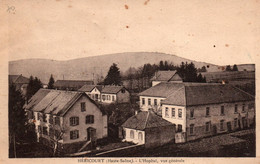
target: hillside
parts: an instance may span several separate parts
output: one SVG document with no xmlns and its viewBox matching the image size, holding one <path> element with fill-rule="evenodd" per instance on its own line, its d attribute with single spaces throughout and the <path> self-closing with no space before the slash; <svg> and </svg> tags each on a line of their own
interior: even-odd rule
<svg viewBox="0 0 260 164">
<path fill-rule="evenodd" d="M 122 72 L 126 71 L 129 67 L 140 67 L 146 63 L 157 64 L 161 60 L 166 60 L 171 62 L 175 65 L 180 65 L 181 62 L 193 62 L 197 68 L 201 68 L 203 66 L 207 67 L 208 72 L 220 71 L 219 67 L 215 65 L 207 63 L 195 61 L 179 57 L 175 55 L 166 54 L 162 53 L 146 52 L 130 52 L 128 53 L 121 53 L 90 57 L 76 59 L 64 61 L 51 60 L 45 59 L 29 59 L 13 61 L 9 61 L 9 74 L 22 74 L 27 77 L 31 75 L 36 76 L 42 80 L 42 82 L 47 83 L 51 74 L 55 75 L 54 76 L 55 80 L 60 79 L 69 79 L 88 80 L 93 79 L 93 74 L 96 79 L 99 75 L 106 76 L 108 70 L 112 63 L 117 63 L 120 70 Z"/>
</svg>

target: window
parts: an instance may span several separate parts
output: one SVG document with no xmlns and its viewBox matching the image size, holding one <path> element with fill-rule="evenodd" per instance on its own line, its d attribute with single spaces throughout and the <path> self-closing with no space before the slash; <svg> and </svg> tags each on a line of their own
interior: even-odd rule
<svg viewBox="0 0 260 164">
<path fill-rule="evenodd" d="M 224 106 L 221 106 L 221 115 L 224 115 Z"/>
<path fill-rule="evenodd" d="M 210 122 L 206 122 L 206 127 L 205 131 L 208 132 L 210 131 Z"/>
<path fill-rule="evenodd" d="M 60 125 L 60 117 L 56 116 L 55 119 L 55 125 Z"/>
<path fill-rule="evenodd" d="M 154 99 L 154 104 L 156 107 L 157 103 L 157 99 Z"/>
<path fill-rule="evenodd" d="M 145 105 L 145 98 L 142 98 L 142 104 Z"/>
<path fill-rule="evenodd" d="M 70 131 L 70 139 L 75 139 L 79 138 L 79 131 L 77 130 L 73 130 L 75 131 Z"/>
<path fill-rule="evenodd" d="M 235 104 L 234 113 L 237 113 L 238 111 L 238 106 L 239 105 Z"/>
<path fill-rule="evenodd" d="M 43 133 L 44 135 L 48 135 L 47 127 L 43 127 Z"/>
<path fill-rule="evenodd" d="M 220 130 L 224 130 L 224 120 L 221 120 L 220 123 Z"/>
<path fill-rule="evenodd" d="M 182 118 L 182 109 L 178 109 L 178 117 L 181 118 Z"/>
<path fill-rule="evenodd" d="M 122 89 L 121 92 L 124 93 L 125 93 L 125 89 Z"/>
<path fill-rule="evenodd" d="M 47 115 L 45 114 L 43 114 L 43 122 L 47 122 Z"/>
<path fill-rule="evenodd" d="M 165 109 L 165 117 L 169 117 L 169 110 L 167 106 Z"/>
<path fill-rule="evenodd" d="M 107 96 L 103 95 L 102 96 L 102 100 L 105 101 L 105 97 Z"/>
<path fill-rule="evenodd" d="M 87 111 L 86 110 L 86 106 L 85 102 L 81 102 L 81 112 Z"/>
<path fill-rule="evenodd" d="M 148 105 L 151 105 L 151 99 L 149 97 L 148 101 Z"/>
<path fill-rule="evenodd" d="M 210 108 L 208 107 L 206 107 L 206 116 L 210 116 Z"/>
<path fill-rule="evenodd" d="M 242 112 L 245 112 L 245 104 L 243 104 L 242 107 Z"/>
<path fill-rule="evenodd" d="M 115 96 L 113 94 L 112 99 L 112 101 L 115 101 Z"/>
<path fill-rule="evenodd" d="M 134 131 L 132 129 L 130 132 L 130 138 L 133 139 L 134 139 Z"/>
<path fill-rule="evenodd" d="M 175 117 L 175 108 L 172 108 L 172 117 Z"/>
<path fill-rule="evenodd" d="M 79 125 L 79 117 L 71 117 L 70 120 L 70 126 L 74 126 Z"/>
<path fill-rule="evenodd" d="M 182 125 L 180 124 L 178 124 L 178 127 L 177 132 L 182 132 Z"/>
<path fill-rule="evenodd" d="M 236 128 L 238 123 L 238 119 L 236 117 L 234 120 L 234 128 Z"/>
<path fill-rule="evenodd" d="M 41 126 L 38 125 L 38 131 L 41 135 L 42 132 L 42 130 Z"/>
<path fill-rule="evenodd" d="M 162 98 L 160 101 L 160 106 L 162 106 Z"/>
<path fill-rule="evenodd" d="M 191 109 L 190 112 L 190 118 L 194 118 L 194 109 Z"/>
<path fill-rule="evenodd" d="M 138 134 L 138 140 L 142 141 L 143 139 L 143 135 L 140 131 Z"/>
<path fill-rule="evenodd" d="M 94 115 L 87 115 L 86 118 L 86 124 L 93 124 L 94 122 Z"/>
<path fill-rule="evenodd" d="M 190 127 L 190 135 L 194 134 L 194 124 L 191 124 Z"/>
<path fill-rule="evenodd" d="M 49 123 L 52 124 L 53 124 L 53 116 L 51 115 L 49 115 Z"/>
</svg>

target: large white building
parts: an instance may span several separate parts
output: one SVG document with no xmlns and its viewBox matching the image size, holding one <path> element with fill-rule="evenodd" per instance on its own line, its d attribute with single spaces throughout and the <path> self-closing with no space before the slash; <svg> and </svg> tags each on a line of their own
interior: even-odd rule
<svg viewBox="0 0 260 164">
<path fill-rule="evenodd" d="M 35 125 L 38 141 L 41 142 L 52 145 L 52 146 L 58 143 L 60 150 L 66 152 L 76 152 L 80 150 L 83 146 L 91 142 L 95 142 L 97 139 L 101 139 L 107 136 L 107 116 L 104 111 L 99 108 L 93 100 L 88 97 L 85 93 L 76 91 L 64 91 L 60 90 L 40 89 L 29 101 L 27 105 L 25 105 L 25 110 L 32 114 L 32 118 Z"/>
<path fill-rule="evenodd" d="M 187 141 L 220 133 L 232 131 L 243 128 L 246 128 L 255 123 L 255 100 L 254 96 L 231 85 L 211 83 L 183 83 L 163 82 L 146 90 L 139 94 L 140 98 L 140 106 L 143 111 L 147 111 L 150 109 L 157 111 L 158 107 L 159 106 L 161 116 L 166 120 L 176 125 L 176 130 L 183 134 L 183 139 Z"/>
</svg>

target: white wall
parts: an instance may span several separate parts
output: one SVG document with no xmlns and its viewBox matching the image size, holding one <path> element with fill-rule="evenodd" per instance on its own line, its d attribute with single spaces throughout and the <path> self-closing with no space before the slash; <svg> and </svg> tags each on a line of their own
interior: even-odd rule
<svg viewBox="0 0 260 164">
<path fill-rule="evenodd" d="M 116 94 L 106 94 L 102 93 L 101 96 L 101 102 L 106 103 L 113 103 L 117 101 L 117 97 Z M 102 96 L 103 98 L 103 94 L 105 96 L 105 100 L 103 100 Z M 114 97 L 114 101 L 111 100 L 113 100 L 112 97 L 113 95 Z M 106 96 L 110 96 L 110 99 L 106 99 L 109 98 Z"/>
<path fill-rule="evenodd" d="M 173 123 L 176 124 L 176 131 L 178 128 L 178 124 L 182 125 L 182 128 L 183 132 L 186 132 L 186 108 L 184 106 L 168 105 L 163 104 L 162 107 L 162 118 L 163 118 L 168 121 Z M 169 111 L 168 114 L 169 112 L 169 117 L 166 117 L 165 114 L 165 110 L 167 106 Z M 182 116 L 183 117 L 179 118 L 178 112 L 179 114 L 179 109 L 182 109 Z M 175 108 L 175 117 L 172 117 L 172 108 Z"/>
<path fill-rule="evenodd" d="M 161 103 L 160 102 L 166 98 L 158 97 L 153 97 L 143 96 L 139 96 L 140 103 L 140 107 L 142 111 L 148 111 L 149 108 L 159 108 L 161 107 Z M 154 99 L 157 99 L 157 106 L 154 106 Z M 151 99 L 151 105 L 148 105 L 148 99 Z M 144 98 L 145 100 L 145 104 L 142 104 L 142 99 Z"/>
<path fill-rule="evenodd" d="M 140 130 L 131 129 L 127 128 L 124 128 L 125 132 L 125 140 L 129 142 L 132 142 L 136 144 L 145 144 L 145 132 Z M 139 132 L 142 133 L 143 139 L 144 140 L 139 140 L 138 137 Z M 134 132 L 134 137 L 133 140 L 130 136 L 130 131 L 133 130 Z"/>
</svg>

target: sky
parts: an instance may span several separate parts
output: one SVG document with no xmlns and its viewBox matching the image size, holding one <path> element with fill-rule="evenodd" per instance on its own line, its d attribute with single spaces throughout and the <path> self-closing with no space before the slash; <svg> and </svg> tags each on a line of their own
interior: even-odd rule
<svg viewBox="0 0 260 164">
<path fill-rule="evenodd" d="M 193 60 L 206 62 L 219 65 L 232 64 L 255 63 L 260 51 L 258 43 L 260 43 L 260 1 L 256 0 L 164 0 L 94 0 L 44 0 L 26 1 L 11 0 L 7 1 L 2 1 L 1 11 L 5 11 L 7 26 L 7 38 L 6 46 L 1 48 L 0 52 L 8 52 L 9 60 L 15 60 L 33 58 L 40 58 L 58 60 L 64 60 L 115 53 L 128 52 L 161 52 L 175 55 Z"/>
</svg>

